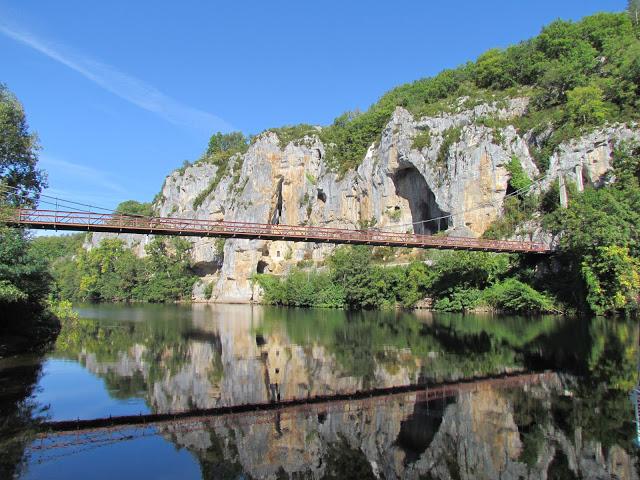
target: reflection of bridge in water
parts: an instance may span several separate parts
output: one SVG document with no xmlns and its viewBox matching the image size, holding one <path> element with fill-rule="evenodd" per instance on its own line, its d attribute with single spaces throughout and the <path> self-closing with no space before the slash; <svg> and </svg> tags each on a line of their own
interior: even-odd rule
<svg viewBox="0 0 640 480">
<path fill-rule="evenodd" d="M 84 420 L 72 420 L 45 422 L 41 424 L 38 438 L 42 440 L 69 435 L 81 435 L 95 433 L 110 433 L 139 428 L 143 437 L 150 428 L 166 426 L 181 426 L 188 430 L 201 430 L 221 420 L 237 423 L 255 424 L 278 421 L 285 415 L 314 414 L 321 415 L 338 410 L 371 408 L 395 400 L 410 399 L 414 402 L 426 402 L 453 397 L 461 393 L 478 391 L 489 388 L 505 388 L 536 384 L 549 379 L 556 375 L 552 372 L 517 374 L 429 386 L 421 385 L 413 385 L 385 388 L 348 394 L 327 395 L 286 400 L 272 403 L 246 404 L 180 412 L 108 417 Z M 31 448 L 35 450 L 70 446 L 69 442 L 60 443 L 47 441 L 34 444 Z M 86 443 L 88 439 L 76 438 L 78 444 Z M 136 436 L 129 433 L 121 439 L 126 440 Z"/>
<path fill-rule="evenodd" d="M 551 254 L 550 247 L 540 243 L 502 240 L 494 240 L 447 236 L 424 235 L 383 231 L 373 229 L 358 230 L 312 226 L 303 226 L 175 218 L 167 217 L 146 217 L 108 213 L 78 212 L 51 210 L 18 209 L 0 219 L 11 226 L 39 229 L 162 235 L 178 236 L 211 237 L 343 244 L 480 251 L 515 253 Z"/>
</svg>

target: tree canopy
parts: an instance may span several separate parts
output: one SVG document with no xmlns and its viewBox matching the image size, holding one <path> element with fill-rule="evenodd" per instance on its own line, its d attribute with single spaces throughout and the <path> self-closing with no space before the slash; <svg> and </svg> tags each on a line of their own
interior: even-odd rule
<svg viewBox="0 0 640 480">
<path fill-rule="evenodd" d="M 22 106 L 5 85 L 0 84 L 0 202 L 16 206 L 22 205 L 35 206 L 41 191 L 46 185 L 46 175 L 37 166 L 38 159 L 37 154 L 39 147 L 36 134 L 30 132 Z"/>
<path fill-rule="evenodd" d="M 122 214 L 142 216 L 153 216 L 154 212 L 153 207 L 151 203 L 144 203 L 133 200 L 128 200 L 120 203 L 116 208 L 116 212 Z"/>
</svg>

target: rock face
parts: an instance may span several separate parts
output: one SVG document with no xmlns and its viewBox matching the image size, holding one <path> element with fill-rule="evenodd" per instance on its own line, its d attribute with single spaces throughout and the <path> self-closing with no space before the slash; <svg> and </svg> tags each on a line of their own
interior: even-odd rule
<svg viewBox="0 0 640 480">
<path fill-rule="evenodd" d="M 529 149 L 537 140 L 532 133 L 519 134 L 513 126 L 489 129 L 482 120 L 490 117 L 506 121 L 522 115 L 528 107 L 528 98 L 515 98 L 505 102 L 479 105 L 472 109 L 417 119 L 400 107 L 396 109 L 377 143 L 371 145 L 360 166 L 341 177 L 329 169 L 324 161 L 325 147 L 315 134 L 282 146 L 276 133 L 268 132 L 259 136 L 245 154 L 233 156 L 225 173 L 218 178 L 218 166 L 202 162 L 176 171 L 167 177 L 155 207 L 159 215 L 216 220 L 357 228 L 375 223 L 376 227 L 402 232 L 433 233 L 444 231 L 451 235 L 479 237 L 500 214 L 510 178 L 506 165 L 516 156 L 531 179 L 540 176 Z M 300 261 L 320 262 L 334 249 L 331 245 L 251 240 L 227 240 L 223 246 L 212 239 L 193 239 L 193 259 L 203 280 L 194 287 L 194 300 L 238 303 L 258 301 L 260 293 L 251 280 L 253 273 L 283 273 Z M 616 125 L 593 132 L 575 141 L 560 145 L 550 160 L 550 168 L 539 184 L 544 191 L 561 175 L 581 188 L 587 183 L 597 185 L 604 181 L 615 145 L 623 140 L 640 139 L 640 131 L 635 127 Z M 122 239 L 140 255 L 144 254 L 144 240 L 122 235 Z M 416 135 L 429 136 L 422 149 L 413 148 Z M 538 230 L 528 236 L 537 240 L 549 240 Z M 211 298 L 204 298 L 205 284 L 213 285 Z M 106 235 L 95 234 L 87 247 L 94 245 Z M 210 191 L 201 203 L 195 201 Z"/>
</svg>

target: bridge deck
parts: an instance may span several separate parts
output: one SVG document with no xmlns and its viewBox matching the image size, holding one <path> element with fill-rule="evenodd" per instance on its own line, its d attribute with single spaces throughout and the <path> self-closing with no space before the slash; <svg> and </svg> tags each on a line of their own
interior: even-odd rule
<svg viewBox="0 0 640 480">
<path fill-rule="evenodd" d="M 357 230 L 311 226 L 278 225 L 242 222 L 237 222 L 161 217 L 152 218 L 127 215 L 83 212 L 25 209 L 18 209 L 2 218 L 5 223 L 12 226 L 36 229 L 123 233 L 183 236 L 232 238 L 363 245 L 500 252 L 548 254 L 552 251 L 545 245 L 541 243 L 500 240 L 493 240 L 446 236 L 438 236 L 388 232 L 373 230 Z"/>
</svg>

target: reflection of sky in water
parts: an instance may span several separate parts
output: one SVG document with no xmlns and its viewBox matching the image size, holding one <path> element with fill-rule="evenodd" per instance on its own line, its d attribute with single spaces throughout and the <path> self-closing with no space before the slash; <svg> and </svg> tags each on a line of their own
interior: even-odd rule
<svg viewBox="0 0 640 480">
<path fill-rule="evenodd" d="M 112 480 L 137 479 L 201 479 L 199 462 L 187 449 L 180 449 L 160 436 L 151 436 L 112 444 L 106 447 L 92 448 L 85 446 L 86 450 L 75 453 L 73 449 L 51 450 L 33 454 L 27 472 L 22 478 L 54 480 L 61 479 L 84 478 Z"/>
<path fill-rule="evenodd" d="M 140 398 L 117 399 L 112 397 L 104 386 L 104 381 L 93 375 L 77 362 L 57 359 L 47 359 L 43 366 L 43 370 L 34 399 L 40 405 L 49 405 L 48 414 L 52 420 L 85 419 L 112 416 L 127 415 L 150 412 L 144 400 Z"/>
</svg>

